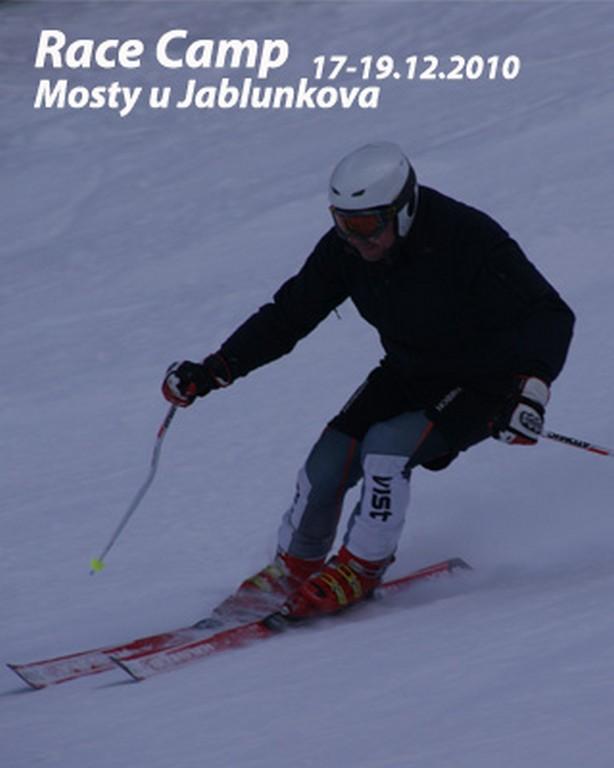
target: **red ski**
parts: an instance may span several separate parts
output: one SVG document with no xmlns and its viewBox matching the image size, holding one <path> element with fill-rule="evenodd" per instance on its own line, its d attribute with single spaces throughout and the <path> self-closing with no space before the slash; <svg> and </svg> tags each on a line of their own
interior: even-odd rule
<svg viewBox="0 0 614 768">
<path fill-rule="evenodd" d="M 62 656 L 39 660 L 23 664 L 7 664 L 7 666 L 32 688 L 39 689 L 52 685 L 70 681 L 78 678 L 109 671 L 116 668 L 110 656 L 120 659 L 138 652 L 150 652 L 178 646 L 216 633 L 222 628 L 228 628 L 253 621 L 256 616 L 243 608 L 233 613 L 233 595 L 222 603 L 211 615 L 192 626 L 171 630 L 142 637 L 122 644 L 105 646 Z"/>
<path fill-rule="evenodd" d="M 222 651 L 241 647 L 254 641 L 267 638 L 277 634 L 292 625 L 279 613 L 273 613 L 265 618 L 219 632 L 213 635 L 180 645 L 159 650 L 142 650 L 129 655 L 118 656 L 111 654 L 112 660 L 136 681 L 141 681 L 163 672 L 172 670 Z M 469 565 L 459 557 L 432 565 L 381 585 L 377 591 L 381 594 L 390 593 L 404 588 L 416 581 L 451 572 L 457 569 L 470 569 Z"/>
<path fill-rule="evenodd" d="M 128 643 L 73 653 L 68 655 L 21 664 L 7 664 L 21 679 L 34 689 L 41 689 L 51 685 L 66 682 L 77 678 L 104 672 L 114 669 L 114 664 L 110 657 L 121 658 L 125 655 L 129 656 L 140 651 L 153 651 L 182 644 L 203 636 L 203 631 L 190 628 L 185 628 L 140 638 Z"/>
<path fill-rule="evenodd" d="M 20 664 L 6 665 L 32 688 L 39 689 L 91 675 L 109 671 L 116 668 L 116 664 L 125 661 L 132 661 L 136 658 L 194 644 L 204 646 L 208 641 L 217 650 L 242 644 L 252 637 L 257 637 L 261 631 L 253 628 L 258 622 L 243 616 L 234 621 L 228 615 L 224 615 L 221 622 L 213 616 L 200 622 L 195 626 L 186 627 L 142 637 L 126 643 L 106 646 L 57 657 Z M 437 564 L 384 584 L 379 590 L 384 592 L 404 587 L 415 580 L 469 566 L 460 559 L 454 559 Z M 222 603 L 225 612 L 231 599 Z M 232 634 L 245 626 L 245 633 Z M 226 628 L 219 631 L 220 624 Z M 152 658 L 151 665 L 155 664 Z"/>
</svg>

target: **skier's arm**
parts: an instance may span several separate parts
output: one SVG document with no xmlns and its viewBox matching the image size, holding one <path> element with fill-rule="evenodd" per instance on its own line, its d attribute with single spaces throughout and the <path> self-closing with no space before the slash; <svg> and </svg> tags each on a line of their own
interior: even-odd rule
<svg viewBox="0 0 614 768">
<path fill-rule="evenodd" d="M 222 345 L 219 351 L 207 357 L 201 362 L 184 361 L 170 366 L 163 381 L 162 390 L 164 397 L 175 405 L 182 407 L 190 406 L 196 397 L 205 396 L 214 389 L 228 386 L 237 378 L 290 352 L 297 342 L 317 326 L 348 294 L 342 276 L 343 253 L 339 242 L 331 231 L 323 237 L 298 273 L 283 284 L 275 294 L 272 301 L 263 306 L 243 323 Z"/>
<path fill-rule="evenodd" d="M 271 301 L 263 306 L 244 322 L 223 344 L 220 351 L 231 367 L 234 377 L 243 376 L 249 372 L 290 352 L 299 340 L 309 333 L 337 306 L 347 298 L 348 293 L 343 280 L 341 260 L 343 256 L 338 240 L 329 232 L 318 244 L 300 271 L 281 286 Z"/>
<path fill-rule="evenodd" d="M 514 364 L 516 373 L 540 378 L 549 385 L 558 376 L 564 365 L 572 336 L 575 319 L 573 312 L 542 274 L 531 264 L 515 241 L 508 237 L 498 243 L 491 251 L 480 258 L 479 266 L 474 275 L 472 293 L 483 308 L 484 318 L 495 317 L 504 325 L 513 327 L 516 344 Z"/>
<path fill-rule="evenodd" d="M 300 271 L 281 286 L 270 303 L 264 305 L 241 325 L 222 346 L 219 351 L 207 357 L 201 362 L 182 361 L 170 366 L 163 381 L 162 390 L 164 397 L 176 406 L 183 407 L 191 405 L 196 397 L 205 396 L 214 389 L 228 386 L 237 378 L 290 352 L 299 340 L 308 334 L 348 295 L 342 275 L 343 250 L 331 229 L 318 244 Z"/>
<path fill-rule="evenodd" d="M 550 385 L 559 374 L 564 364 L 572 336 L 575 318 L 571 310 L 551 285 L 529 261 L 517 244 L 501 231 L 502 235 L 480 252 L 472 253 L 470 275 L 470 292 L 479 309 L 477 317 L 481 324 L 498 330 L 493 333 L 492 342 L 496 349 L 498 337 L 506 351 L 504 359 L 512 377 L 509 395 L 506 402 L 492 423 L 492 435 L 510 444 L 534 445 L 543 428 L 545 411 L 549 398 Z"/>
</svg>

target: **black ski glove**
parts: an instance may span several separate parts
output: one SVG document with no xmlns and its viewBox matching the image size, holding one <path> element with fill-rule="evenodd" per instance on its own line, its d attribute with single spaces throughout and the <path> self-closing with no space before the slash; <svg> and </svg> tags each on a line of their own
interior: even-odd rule
<svg viewBox="0 0 614 768">
<path fill-rule="evenodd" d="M 549 399 L 549 386 L 539 378 L 520 375 L 517 379 L 517 388 L 492 425 L 492 433 L 495 438 L 514 445 L 535 445 L 543 429 L 545 408 Z"/>
<path fill-rule="evenodd" d="M 197 397 L 203 397 L 213 390 L 231 385 L 234 377 L 230 367 L 224 356 L 220 352 L 207 356 L 201 364 L 191 361 L 175 362 L 170 365 L 166 372 L 162 385 L 162 392 L 166 400 L 176 406 L 186 407 L 192 404 Z"/>
</svg>

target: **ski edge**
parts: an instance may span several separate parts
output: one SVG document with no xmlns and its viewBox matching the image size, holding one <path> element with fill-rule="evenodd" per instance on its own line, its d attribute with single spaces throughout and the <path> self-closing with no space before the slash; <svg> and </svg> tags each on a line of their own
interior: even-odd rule
<svg viewBox="0 0 614 768">
<path fill-rule="evenodd" d="M 134 681 L 141 682 L 158 674 L 180 668 L 194 661 L 201 660 L 215 653 L 241 647 L 255 640 L 262 639 L 276 635 L 294 626 L 294 622 L 289 622 L 277 611 L 265 617 L 244 625 L 224 630 L 211 636 L 172 648 L 155 651 L 138 652 L 128 657 L 121 658 L 110 656 L 113 663 L 129 675 Z M 434 564 L 382 584 L 378 591 L 380 594 L 400 590 L 415 581 L 427 579 L 458 570 L 472 570 L 470 565 L 460 558 L 451 558 Z M 296 626 L 300 626 L 302 622 L 297 622 Z"/>
<path fill-rule="evenodd" d="M 175 645 L 182 645 L 190 639 L 189 633 L 195 631 L 190 626 L 173 631 L 168 631 L 146 636 L 121 644 L 116 644 L 41 660 L 21 664 L 17 663 L 7 663 L 6 666 L 31 688 L 35 690 L 40 690 L 50 686 L 67 682 L 80 678 L 113 670 L 115 666 L 109 657 L 113 655 L 119 657 L 130 654 L 148 645 L 157 646 L 156 650 Z"/>
<path fill-rule="evenodd" d="M 102 647 L 23 664 L 9 663 L 5 665 L 33 690 L 40 690 L 50 686 L 109 671 L 119 667 L 136 680 L 146 679 L 134 675 L 127 665 L 121 664 L 125 660 L 131 660 L 136 655 L 161 653 L 195 643 L 204 644 L 220 635 L 232 644 L 226 647 L 238 647 L 244 634 L 235 631 L 259 624 L 261 620 L 256 620 L 245 624 L 216 632 L 205 637 L 190 638 L 188 634 L 194 630 L 194 626 L 158 633 L 133 640 L 123 644 Z M 400 590 L 415 581 L 451 572 L 457 569 L 471 570 L 471 566 L 460 558 L 452 558 L 428 566 L 400 577 L 383 583 L 375 593 L 380 594 Z M 146 644 L 160 646 L 157 648 L 145 649 Z M 233 644 L 236 637 L 237 645 Z"/>
<path fill-rule="evenodd" d="M 110 657 L 112 662 L 126 673 L 136 682 L 140 682 L 158 674 L 172 670 L 194 661 L 201 660 L 217 652 L 238 648 L 256 640 L 272 636 L 278 632 L 265 623 L 267 617 L 243 625 L 224 630 L 214 635 L 177 647 L 146 653 L 137 654 L 127 658 Z"/>
<path fill-rule="evenodd" d="M 40 690 L 52 685 L 70 681 L 82 677 L 112 670 L 113 664 L 101 649 L 82 653 L 77 653 L 47 661 L 34 662 L 23 664 L 9 663 L 5 666 L 13 672 L 32 689 Z"/>
</svg>

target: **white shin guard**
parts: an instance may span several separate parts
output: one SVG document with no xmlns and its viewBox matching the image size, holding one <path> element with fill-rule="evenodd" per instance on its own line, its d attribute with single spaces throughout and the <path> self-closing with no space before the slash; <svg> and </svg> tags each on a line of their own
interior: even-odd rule
<svg viewBox="0 0 614 768">
<path fill-rule="evenodd" d="M 297 535 L 308 505 L 312 487 L 304 466 L 300 471 L 297 480 L 296 491 L 292 506 L 284 515 L 278 532 L 278 549 L 285 552 L 292 552 L 292 546 L 293 540 Z M 307 553 L 301 552 L 298 556 L 305 557 Z"/>
<path fill-rule="evenodd" d="M 403 473 L 408 460 L 405 456 L 368 454 L 363 461 L 364 476 L 361 500 L 353 512 L 349 524 L 344 543 L 351 553 L 363 559 L 375 561 L 382 560 L 394 554 L 402 532 L 410 494 L 408 478 Z"/>
</svg>

